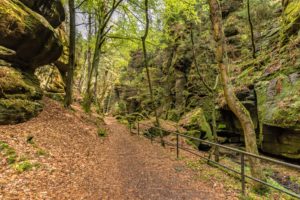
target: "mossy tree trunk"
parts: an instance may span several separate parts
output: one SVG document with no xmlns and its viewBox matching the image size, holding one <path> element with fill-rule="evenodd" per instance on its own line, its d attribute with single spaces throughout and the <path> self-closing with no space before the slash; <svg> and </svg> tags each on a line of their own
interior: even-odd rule
<svg viewBox="0 0 300 200">
<path fill-rule="evenodd" d="M 222 25 L 222 18 L 220 5 L 218 0 L 208 0 L 209 5 L 210 9 L 210 16 L 212 24 L 213 33 L 214 39 L 216 43 L 216 50 L 215 54 L 221 76 L 223 89 L 224 91 L 225 97 L 229 107 L 239 120 L 243 129 L 245 139 L 246 151 L 254 154 L 258 154 L 258 150 L 257 145 L 255 129 L 250 115 L 246 108 L 243 105 L 237 98 L 235 94 L 233 86 L 231 85 L 230 78 L 228 74 L 226 65 L 225 65 L 223 60 L 224 52 L 224 35 Z M 255 158 L 249 157 L 250 166 L 251 168 L 251 175 L 257 178 L 264 179 L 259 160 Z"/>
</svg>

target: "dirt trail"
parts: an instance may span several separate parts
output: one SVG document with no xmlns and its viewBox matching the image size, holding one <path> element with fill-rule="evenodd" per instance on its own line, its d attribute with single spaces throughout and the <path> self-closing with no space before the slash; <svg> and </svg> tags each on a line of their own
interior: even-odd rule
<svg viewBox="0 0 300 200">
<path fill-rule="evenodd" d="M 60 105 L 52 100 L 45 99 L 45 110 L 36 118 L 26 123 L 10 126 L 0 126 L 0 141 L 5 141 L 16 150 L 18 157 L 26 157 L 29 161 L 39 163 L 39 168 L 19 173 L 7 164 L 5 157 L 0 153 L 0 199 L 83 199 L 91 200 L 106 199 L 118 200 L 133 199 L 192 199 L 233 199 L 226 196 L 226 191 L 215 190 L 212 183 L 199 181 L 194 178 L 194 172 L 187 168 L 182 161 L 177 161 L 173 154 L 158 145 L 153 145 L 145 138 L 130 134 L 126 127 L 118 123 L 115 119 L 110 117 L 105 119 L 108 137 L 102 139 L 97 136 L 97 126 L 86 116 L 77 109 L 77 112 L 67 111 Z M 29 144 L 25 141 L 29 135 L 33 137 L 34 145 Z M 47 155 L 38 155 L 37 151 L 43 149 Z"/>
<path fill-rule="evenodd" d="M 114 159 L 118 169 L 118 174 L 122 187 L 121 193 L 123 193 L 125 199 L 177 199 L 216 199 L 215 191 L 211 190 L 208 186 L 192 181 L 192 177 L 188 172 L 185 166 L 171 159 L 164 149 L 158 145 L 151 145 L 148 140 L 130 135 L 127 128 L 120 124 L 113 118 L 106 118 L 106 122 L 108 125 L 110 138 L 109 139 L 110 147 L 107 153 Z"/>
</svg>

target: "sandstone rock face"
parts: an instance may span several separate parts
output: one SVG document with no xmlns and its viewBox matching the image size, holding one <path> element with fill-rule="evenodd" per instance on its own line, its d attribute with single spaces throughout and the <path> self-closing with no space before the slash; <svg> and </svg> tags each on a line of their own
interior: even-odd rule
<svg viewBox="0 0 300 200">
<path fill-rule="evenodd" d="M 19 65 L 23 67 L 28 66 L 32 68 L 36 68 L 38 66 L 53 62 L 58 59 L 62 52 L 62 45 L 55 31 L 51 25 L 40 15 L 36 13 L 27 7 L 23 4 L 16 0 L 2 0 L 0 3 L 0 45 L 11 50 L 15 51 L 16 55 L 15 60 L 17 65 Z"/>
<path fill-rule="evenodd" d="M 38 81 L 35 77 L 30 74 L 21 71 L 12 67 L 7 63 L 2 61 L 0 64 L 0 84 L 1 88 L 0 93 L 0 124 L 7 124 L 23 122 L 27 120 L 32 117 L 36 116 L 42 109 L 42 104 L 37 101 L 42 98 L 42 92 L 39 86 Z"/>
<path fill-rule="evenodd" d="M 0 89 L 0 124 L 11 124 L 23 122 L 37 115 L 42 109 L 42 104 L 38 101 L 42 99 L 43 93 L 39 85 L 39 81 L 34 74 L 34 70 L 40 66 L 54 62 L 62 55 L 63 46 L 58 34 L 54 28 L 58 27 L 64 20 L 65 16 L 61 2 L 57 0 L 48 1 L 16 0 L 1 0 L 0 3 Z"/>
<path fill-rule="evenodd" d="M 54 28 L 57 28 L 65 19 L 65 15 L 64 8 L 62 4 L 59 0 L 18 0 L 20 1 L 28 7 L 32 9 L 34 11 L 38 13 L 44 17 Z"/>
<path fill-rule="evenodd" d="M 35 74 L 38 78 L 40 82 L 40 85 L 45 95 L 53 99 L 61 101 L 64 99 L 65 93 L 65 85 L 62 77 L 61 74 L 58 69 L 55 65 L 47 65 L 45 66 L 39 67 L 35 72 Z"/>
<path fill-rule="evenodd" d="M 284 1 L 284 6 L 281 23 L 275 23 L 270 26 L 270 29 L 265 31 L 261 38 L 255 43 L 261 46 L 261 50 L 260 55 L 256 59 L 246 62 L 239 67 L 243 70 L 234 81 L 236 87 L 247 86 L 247 93 L 244 93 L 245 90 L 240 89 L 236 91 L 238 97 L 250 111 L 252 117 L 259 136 L 259 144 L 262 151 L 268 153 L 293 159 L 300 159 L 300 70 L 300 59 L 299 61 L 300 52 L 299 48 L 300 42 L 300 28 L 299 24 L 300 16 L 300 0 Z M 242 129 L 237 122 L 230 126 L 235 133 L 241 133 Z M 232 30 L 227 30 L 228 35 L 236 31 Z M 237 121 L 236 118 L 230 121 Z"/>
<path fill-rule="evenodd" d="M 68 49 L 69 44 L 64 24 L 63 24 L 57 28 L 56 31 L 62 44 L 63 44 L 63 51 L 61 55 L 58 60 L 55 61 L 55 64 L 57 68 L 58 68 L 60 72 L 65 73 L 69 70 L 68 69 L 69 65 L 68 66 L 69 58 L 69 47 Z"/>
</svg>

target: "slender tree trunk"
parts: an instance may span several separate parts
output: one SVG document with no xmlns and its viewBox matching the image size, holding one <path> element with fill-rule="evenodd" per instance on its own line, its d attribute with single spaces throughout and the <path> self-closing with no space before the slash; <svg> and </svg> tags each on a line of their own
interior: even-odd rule
<svg viewBox="0 0 300 200">
<path fill-rule="evenodd" d="M 96 68 L 95 69 L 95 77 L 94 88 L 94 92 L 93 92 L 96 105 L 98 102 L 98 97 L 97 99 L 98 95 L 98 83 L 99 75 L 99 71 L 98 67 Z"/>
<path fill-rule="evenodd" d="M 75 34 L 76 30 L 75 23 L 75 9 L 74 0 L 69 0 L 69 5 L 70 21 L 70 25 L 69 44 L 69 67 L 67 75 L 66 95 L 65 98 L 64 103 L 65 107 L 69 108 L 72 103 L 72 95 L 73 83 L 73 79 L 75 64 Z"/>
<path fill-rule="evenodd" d="M 247 6 L 248 20 L 250 28 L 251 36 L 252 52 L 252 56 L 255 60 L 256 56 L 256 49 L 254 37 L 253 25 L 251 17 L 250 8 L 250 0 L 247 0 Z"/>
<path fill-rule="evenodd" d="M 222 80 L 222 83 L 225 96 L 227 102 L 229 107 L 239 120 L 243 129 L 245 140 L 246 147 L 246 151 L 254 154 L 258 154 L 258 150 L 257 146 L 255 129 L 250 115 L 246 108 L 243 105 L 237 98 L 234 91 L 229 78 L 226 66 L 223 61 L 224 51 L 224 35 L 222 26 L 222 22 L 221 9 L 218 0 L 208 0 L 209 6 L 210 6 L 211 20 L 213 29 L 213 33 L 216 44 L 216 50 L 215 54 Z M 261 168 L 259 160 L 253 157 L 249 157 L 250 164 L 252 176 L 259 178 L 264 178 Z"/>
<path fill-rule="evenodd" d="M 86 68 L 87 56 L 88 52 L 86 51 L 84 58 L 84 62 L 82 68 L 82 70 L 78 85 L 78 90 L 81 94 L 83 84 L 86 77 L 86 70 L 87 66 Z"/>
<path fill-rule="evenodd" d="M 91 89 L 92 85 L 92 79 L 94 72 L 96 73 L 97 68 L 98 70 L 98 65 L 100 61 L 100 57 L 101 47 L 103 45 L 99 45 L 99 40 L 101 39 L 100 34 L 98 31 L 97 35 L 97 39 L 93 56 L 93 62 L 92 62 L 90 71 L 87 82 L 87 87 L 86 89 L 84 102 L 85 106 L 84 105 L 85 109 L 86 112 L 90 112 L 92 101 L 92 95 L 93 93 Z M 95 81 L 97 81 L 96 78 Z"/>
<path fill-rule="evenodd" d="M 144 60 L 144 65 L 146 69 L 148 84 L 150 95 L 151 101 L 154 107 L 154 112 L 156 121 L 156 125 L 159 129 L 160 136 L 161 140 L 161 143 L 164 147 L 164 142 L 162 133 L 160 129 L 160 124 L 159 120 L 156 106 L 154 100 L 152 82 L 151 84 L 151 79 L 149 70 L 148 61 L 147 51 L 146 42 L 149 31 L 149 26 L 150 24 L 148 6 L 148 0 L 145 0 L 145 8 L 146 24 L 144 36 L 142 36 L 142 41 Z"/>
<path fill-rule="evenodd" d="M 91 77 L 92 69 L 92 51 L 91 47 L 92 29 L 92 16 L 89 12 L 88 17 L 88 41 L 87 58 L 88 65 L 87 78 L 86 82 L 87 84 L 86 86 L 87 88 Z"/>
<path fill-rule="evenodd" d="M 109 113 L 110 111 L 110 106 L 113 92 L 114 88 L 114 86 L 110 89 L 108 103 L 107 104 L 105 114 Z"/>
</svg>

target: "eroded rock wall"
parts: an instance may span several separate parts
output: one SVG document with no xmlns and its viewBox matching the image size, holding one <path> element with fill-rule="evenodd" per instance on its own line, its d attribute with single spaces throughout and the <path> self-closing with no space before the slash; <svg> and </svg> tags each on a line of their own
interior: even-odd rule
<svg viewBox="0 0 300 200">
<path fill-rule="evenodd" d="M 40 101 L 43 95 L 42 91 L 39 84 L 39 81 L 34 74 L 35 69 L 40 66 L 55 62 L 62 55 L 63 49 L 62 41 L 57 33 L 55 29 L 64 21 L 65 15 L 62 3 L 58 0 L 42 1 L 16 0 L 1 0 L 0 3 L 0 89 L 0 124 L 10 124 L 23 122 L 35 116 L 41 111 L 43 106 Z"/>
</svg>

